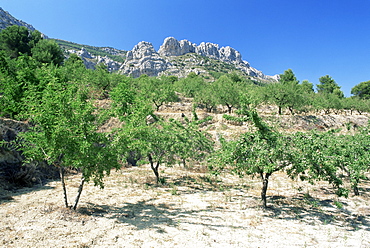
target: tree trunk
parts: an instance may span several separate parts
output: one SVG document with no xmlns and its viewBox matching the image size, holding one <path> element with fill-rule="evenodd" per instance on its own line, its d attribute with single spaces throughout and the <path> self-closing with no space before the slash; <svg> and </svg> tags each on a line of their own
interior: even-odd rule
<svg viewBox="0 0 370 248">
<path fill-rule="evenodd" d="M 64 200 L 66 208 L 69 208 L 68 203 L 67 192 L 65 183 L 64 174 L 64 169 L 61 165 L 60 168 L 60 174 L 62 185 L 64 196 Z"/>
<path fill-rule="evenodd" d="M 289 112 L 290 110 L 291 115 L 294 115 L 293 108 L 291 107 L 289 107 Z"/>
<path fill-rule="evenodd" d="M 153 171 L 156 177 L 156 179 L 157 185 L 160 181 L 159 178 L 159 174 L 158 170 L 159 166 L 159 161 L 156 166 L 154 166 L 154 162 L 151 155 L 149 153 L 148 157 L 151 167 L 151 168 Z"/>
<path fill-rule="evenodd" d="M 355 182 L 353 185 L 353 190 L 355 195 L 357 196 L 361 195 L 359 193 L 358 185 L 359 181 L 357 178 Z"/>
<path fill-rule="evenodd" d="M 85 180 L 84 175 L 82 175 L 80 186 L 79 186 L 77 195 L 75 201 L 75 202 L 72 209 L 75 210 L 76 210 L 78 204 L 83 188 Z"/>
<path fill-rule="evenodd" d="M 359 194 L 359 190 L 356 184 L 354 187 L 353 185 L 354 194 L 357 196 L 361 195 Z"/>
<path fill-rule="evenodd" d="M 267 208 L 267 199 L 266 195 L 268 187 L 268 182 L 269 176 L 272 174 L 270 173 L 266 173 L 264 177 L 263 173 L 262 172 L 261 175 L 262 183 L 261 198 L 263 203 L 263 207 L 266 208 Z"/>
<path fill-rule="evenodd" d="M 231 114 L 232 112 L 232 108 L 233 106 L 226 103 L 226 105 L 228 109 L 228 113 Z"/>
</svg>

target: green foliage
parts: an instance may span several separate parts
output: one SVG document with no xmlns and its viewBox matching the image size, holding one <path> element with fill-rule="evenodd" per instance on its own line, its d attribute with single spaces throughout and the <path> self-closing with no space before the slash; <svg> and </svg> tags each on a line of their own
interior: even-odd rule
<svg viewBox="0 0 370 248">
<path fill-rule="evenodd" d="M 342 171 L 348 179 L 355 195 L 359 195 L 358 185 L 360 181 L 367 179 L 366 174 L 369 170 L 370 158 L 370 148 L 369 127 L 367 127 L 352 135 L 339 135 L 331 138 L 328 145 L 328 149 L 331 155 L 330 162 L 332 163 Z"/>
<path fill-rule="evenodd" d="M 337 83 L 328 75 L 327 75 L 319 78 L 320 84 L 317 84 L 317 91 L 318 93 L 335 94 L 339 97 L 343 97 L 344 95 Z"/>
<path fill-rule="evenodd" d="M 212 84 L 213 92 L 209 92 L 209 93 L 214 94 L 215 98 L 217 104 L 220 104 L 228 107 L 228 111 L 230 114 L 233 108 L 238 108 L 239 104 L 239 101 L 241 93 L 241 85 L 242 85 L 239 81 L 237 82 L 234 81 L 229 77 L 225 75 L 223 76 L 222 76 L 218 79 Z"/>
<path fill-rule="evenodd" d="M 328 114 L 332 111 L 338 112 L 341 109 L 343 109 L 343 98 L 342 98 L 335 94 L 326 93 L 324 92 L 320 92 L 322 93 L 317 93 L 313 99 L 313 105 L 316 110 L 324 110 L 326 115 L 327 114 Z"/>
<path fill-rule="evenodd" d="M 86 90 L 74 82 L 63 82 L 56 79 L 49 82 L 42 92 L 41 98 L 37 97 L 29 97 L 29 102 L 27 114 L 35 125 L 27 132 L 20 134 L 19 138 L 22 143 L 21 149 L 28 160 L 44 160 L 51 164 L 55 164 L 62 167 L 72 167 L 81 170 L 84 181 L 93 181 L 95 185 L 103 187 L 103 177 L 110 173 L 111 168 L 118 168 L 118 164 L 113 150 L 107 135 L 97 131 L 97 118 L 96 110 L 88 98 Z M 77 198 L 73 208 L 76 208 L 78 202 Z M 67 198 L 66 191 L 65 193 L 65 200 Z M 68 207 L 67 199 L 65 204 Z"/>
<path fill-rule="evenodd" d="M 302 90 L 306 93 L 314 93 L 313 84 L 314 83 L 311 83 L 307 80 L 303 80 L 301 84 L 302 86 Z"/>
<path fill-rule="evenodd" d="M 218 103 L 218 100 L 216 95 L 214 91 L 214 87 L 212 83 L 204 83 L 204 84 L 196 93 L 195 98 L 194 96 L 194 101 L 199 107 L 204 108 L 209 112 L 212 112 L 213 109 L 215 109 Z"/>
<path fill-rule="evenodd" d="M 0 87 L 0 94 L 1 92 L 0 103 L 1 107 L 0 111 L 0 115 L 5 116 L 13 117 L 14 118 L 21 113 L 24 109 L 26 102 L 27 91 L 33 88 L 38 86 L 39 81 L 36 75 L 37 65 L 36 61 L 30 57 L 26 56 L 21 56 L 17 58 L 12 60 L 3 57 L 3 60 L 6 65 L 0 73 L 0 78 L 1 82 Z"/>
<path fill-rule="evenodd" d="M 337 175 L 337 167 L 333 164 L 328 162 L 328 158 L 331 156 L 328 148 L 328 142 L 332 136 L 332 133 L 327 132 L 323 133 L 312 132 L 307 134 L 305 133 L 296 133 L 294 136 L 294 142 L 296 145 L 297 162 L 295 167 L 290 168 L 288 172 L 291 177 L 299 176 L 301 180 L 308 180 L 311 184 L 316 180 L 325 180 L 332 184 L 338 188 L 342 185 L 342 181 Z"/>
<path fill-rule="evenodd" d="M 308 88 L 311 85 L 306 83 L 300 85 L 299 82 L 296 78 L 292 70 L 289 69 L 284 72 L 285 73 L 280 75 L 280 81 L 276 83 L 272 83 L 267 85 L 263 94 L 266 102 L 277 105 L 278 107 L 278 113 L 282 114 L 283 109 L 288 108 L 291 114 L 294 114 L 294 110 L 299 111 L 304 109 L 304 107 L 308 105 L 310 101 L 310 94 L 312 94 Z"/>
<path fill-rule="evenodd" d="M 299 82 L 295 76 L 292 70 L 293 69 L 289 69 L 283 72 L 285 73 L 281 74 L 280 75 L 280 79 L 279 81 L 283 84 L 293 83 L 294 84 L 298 84 Z"/>
<path fill-rule="evenodd" d="M 248 175 L 259 176 L 262 182 L 261 198 L 263 202 L 263 206 L 267 208 L 267 201 L 266 194 L 268 186 L 268 181 L 270 177 L 274 172 L 283 170 L 294 163 L 294 149 L 291 149 L 293 146 L 289 137 L 281 134 L 267 126 L 258 115 L 256 111 L 248 110 L 247 104 L 242 107 L 240 114 L 244 115 L 239 118 L 233 118 L 245 121 L 249 120 L 254 124 L 256 131 L 247 132 L 241 135 L 240 138 L 235 141 L 228 141 L 221 139 L 222 148 L 216 155 L 211 168 L 212 170 L 217 172 L 223 169 L 225 165 L 230 165 L 232 171 L 240 176 Z M 234 119 L 230 116 L 224 116 L 229 119 Z"/>
<path fill-rule="evenodd" d="M 4 51 L 10 58 L 16 58 L 22 54 L 25 55 L 31 55 L 31 50 L 41 39 L 41 33 L 37 31 L 31 32 L 25 27 L 21 26 L 14 25 L 8 27 L 0 32 L 0 50 Z"/>
<path fill-rule="evenodd" d="M 64 57 L 63 52 L 59 46 L 55 41 L 51 40 L 40 40 L 31 50 L 33 58 L 41 63 L 52 64 L 57 65 L 61 65 L 64 60 Z"/>
<path fill-rule="evenodd" d="M 315 132 L 309 133 L 297 133 L 294 137 L 294 143 L 296 144 L 299 161 L 295 167 L 288 172 L 291 176 L 300 174 L 301 180 L 309 180 L 312 184 L 314 180 L 325 180 L 332 184 L 337 190 L 337 194 L 347 196 L 349 191 L 343 186 L 343 182 L 341 174 L 345 173 L 350 183 L 355 195 L 359 195 L 358 184 L 361 179 L 367 179 L 365 175 L 369 171 L 370 155 L 369 139 L 368 134 L 369 130 L 367 128 L 353 135 L 340 135 L 333 132 L 329 132 L 319 133 Z"/>
<path fill-rule="evenodd" d="M 361 99 L 370 99 L 370 81 L 364 81 L 366 82 L 362 82 L 355 86 L 351 89 L 351 94 L 360 98 Z"/>
<path fill-rule="evenodd" d="M 198 131 L 198 125 L 202 122 L 195 119 L 191 122 L 184 116 L 184 122 L 176 121 L 172 119 L 168 121 L 158 118 L 152 113 L 151 100 L 139 93 L 136 97 L 132 98 L 130 83 L 131 78 L 119 84 L 112 90 L 111 95 L 113 101 L 112 107 L 117 115 L 124 121 L 124 125 L 116 130 L 115 140 L 114 142 L 118 153 L 124 157 L 132 151 L 143 156 L 149 163 L 157 179 L 157 183 L 162 182 L 159 173 L 159 168 L 160 164 L 170 164 L 175 163 L 179 159 L 183 161 L 187 159 L 200 159 L 204 157 L 206 153 L 211 151 L 212 144 L 202 132 Z M 148 116 L 152 116 L 153 121 L 148 122 Z"/>
<path fill-rule="evenodd" d="M 205 85 L 207 83 L 205 83 L 203 78 L 198 76 L 194 73 L 190 73 L 186 78 L 183 78 L 177 81 L 175 81 L 174 85 L 174 89 L 182 94 L 187 97 L 195 97 L 202 89 Z"/>
<path fill-rule="evenodd" d="M 138 88 L 141 95 L 147 97 L 155 105 L 157 112 L 161 106 L 166 103 L 170 102 L 174 102 L 178 101 L 178 97 L 174 90 L 174 84 L 171 78 L 164 77 L 160 78 L 149 77 L 145 75 L 135 79 Z"/>
</svg>

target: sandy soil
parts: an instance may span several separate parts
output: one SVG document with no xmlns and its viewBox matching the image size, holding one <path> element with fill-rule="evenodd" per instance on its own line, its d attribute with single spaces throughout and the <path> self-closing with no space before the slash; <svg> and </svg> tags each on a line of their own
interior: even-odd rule
<svg viewBox="0 0 370 248">
<path fill-rule="evenodd" d="M 337 198 L 326 183 L 318 183 L 312 186 L 302 182 L 295 182 L 289 179 L 283 174 L 275 174 L 270 181 L 268 195 L 269 209 L 265 210 L 261 208 L 259 198 L 260 184 L 258 179 L 245 178 L 241 179 L 228 175 L 216 178 L 202 172 L 174 167 L 175 168 L 162 167 L 162 174 L 166 179 L 165 185 L 158 186 L 154 184 L 154 177 L 147 166 L 128 168 L 112 173 L 105 181 L 105 189 L 99 189 L 90 183 L 85 186 L 77 212 L 64 208 L 60 181 L 51 181 L 45 185 L 8 192 L 6 197 L 0 198 L 0 247 L 199 247 L 364 247 L 370 247 L 370 185 L 361 185 L 363 194 L 359 197 Z M 68 178 L 68 188 L 71 199 L 75 197 L 80 175 L 73 175 Z"/>
</svg>

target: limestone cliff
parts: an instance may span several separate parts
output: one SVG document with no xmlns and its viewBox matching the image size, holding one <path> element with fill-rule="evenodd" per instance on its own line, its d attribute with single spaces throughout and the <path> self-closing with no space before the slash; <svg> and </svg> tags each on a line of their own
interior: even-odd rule
<svg viewBox="0 0 370 248">
<path fill-rule="evenodd" d="M 241 54 L 236 50 L 228 46 L 219 48 L 219 44 L 208 43 L 202 42 L 199 46 L 187 40 L 178 41 L 173 37 L 169 37 L 164 40 L 157 53 L 151 43 L 143 41 L 136 45 L 132 50 L 127 53 L 127 57 L 125 62 L 120 69 L 121 73 L 130 75 L 134 77 L 138 77 L 142 74 L 146 74 L 150 76 L 169 75 L 175 75 L 181 77 L 185 76 L 191 72 L 194 72 L 198 74 L 207 73 L 206 67 L 210 68 L 213 64 L 208 61 L 210 59 L 226 63 L 225 67 L 229 67 L 230 70 L 239 70 L 247 75 L 261 80 L 272 81 L 276 81 L 279 76 L 269 76 L 265 75 L 260 71 L 250 66 L 249 62 L 242 60 Z M 182 60 L 180 57 L 189 54 L 193 54 L 194 56 L 189 55 Z"/>
</svg>

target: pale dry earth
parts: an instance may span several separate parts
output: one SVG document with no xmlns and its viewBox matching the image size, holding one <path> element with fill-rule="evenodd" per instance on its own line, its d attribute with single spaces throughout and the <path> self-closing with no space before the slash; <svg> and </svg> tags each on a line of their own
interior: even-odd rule
<svg viewBox="0 0 370 248">
<path fill-rule="evenodd" d="M 105 181 L 105 189 L 99 189 L 90 183 L 85 186 L 77 212 L 64 208 L 60 181 L 51 181 L 45 185 L 8 192 L 9 197 L 0 201 L 0 247 L 230 247 L 370 247 L 370 189 L 368 184 L 361 184 L 362 195 L 358 197 L 337 198 L 328 184 L 320 182 L 314 185 L 292 180 L 282 173 L 272 176 L 268 192 L 268 210 L 261 209 L 259 199 L 260 183 L 257 179 L 236 177 L 226 174 L 217 178 L 206 173 L 204 168 L 199 166 L 192 170 L 179 167 L 163 167 L 162 175 L 166 180 L 165 185 L 158 186 L 154 184 L 155 179 L 148 165 L 139 167 L 125 168 L 119 171 L 114 171 Z M 67 181 L 71 199 L 77 190 L 80 175 L 70 175 Z"/>
</svg>

